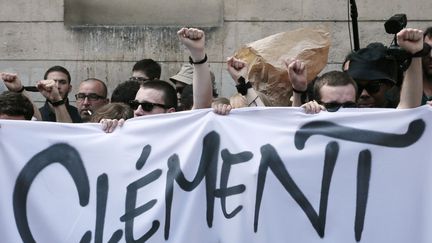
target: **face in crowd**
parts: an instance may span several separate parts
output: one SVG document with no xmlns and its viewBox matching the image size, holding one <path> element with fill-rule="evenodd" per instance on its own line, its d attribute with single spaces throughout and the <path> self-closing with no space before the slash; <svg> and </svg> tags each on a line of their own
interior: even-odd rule
<svg viewBox="0 0 432 243">
<path fill-rule="evenodd" d="M 142 71 L 138 70 L 134 71 L 133 70 L 132 77 L 129 79 L 132 80 L 139 81 L 143 82 L 151 79 Z"/>
<path fill-rule="evenodd" d="M 167 113 L 176 111 L 173 107 L 169 107 L 165 104 L 164 99 L 164 95 L 163 91 L 151 88 L 145 88 L 141 87 L 138 91 L 136 95 L 135 100 L 130 103 L 132 109 L 134 109 L 134 117 L 137 117 L 147 115 Z"/>
<path fill-rule="evenodd" d="M 359 80 L 361 81 L 356 80 L 358 88 L 358 98 L 357 102 L 359 108 L 385 108 L 388 102 L 385 95 L 388 90 L 392 88 L 392 84 L 391 81 L 383 80 L 374 80 L 370 81 L 366 80 Z"/>
<path fill-rule="evenodd" d="M 102 81 L 98 80 L 92 80 L 92 79 L 81 82 L 78 92 L 75 96 L 76 98 L 77 109 L 83 121 L 89 121 L 92 115 L 96 110 L 109 102 L 110 101 L 106 98 L 107 94 L 107 90 L 105 86 Z"/>
<path fill-rule="evenodd" d="M 53 80 L 56 82 L 59 92 L 59 93 L 63 99 L 66 99 L 68 95 L 71 90 L 72 86 L 70 84 L 70 80 L 68 80 L 68 76 L 64 73 L 59 71 L 51 71 L 53 72 L 49 72 L 46 77 L 46 80 Z"/>
<path fill-rule="evenodd" d="M 348 108 L 357 107 L 356 102 L 356 91 L 355 87 L 351 84 L 347 84 L 342 86 L 331 86 L 326 84 L 321 87 L 320 92 L 321 99 L 320 99 L 319 103 L 323 105 L 329 112 L 337 111 L 340 107 L 344 107 Z"/>
</svg>

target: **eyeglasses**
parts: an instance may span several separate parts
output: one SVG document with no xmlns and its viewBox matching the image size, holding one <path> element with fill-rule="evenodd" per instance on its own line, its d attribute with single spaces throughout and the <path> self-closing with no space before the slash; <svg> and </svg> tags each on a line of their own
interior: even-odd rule
<svg viewBox="0 0 432 243">
<path fill-rule="evenodd" d="M 68 84 L 68 81 L 63 79 L 55 79 L 53 80 L 59 84 L 65 85 Z"/>
<path fill-rule="evenodd" d="M 365 85 L 364 86 L 357 83 L 358 89 L 358 96 L 360 96 L 364 89 L 370 94 L 373 94 L 378 93 L 381 87 L 384 83 L 385 82 L 379 81 L 375 81 L 377 82 L 372 82 Z"/>
<path fill-rule="evenodd" d="M 99 95 L 94 93 L 84 94 L 86 93 L 79 93 L 75 95 L 76 100 L 81 101 L 85 100 L 86 97 L 89 101 L 96 101 L 100 99 L 105 99 L 105 97 Z"/>
<path fill-rule="evenodd" d="M 334 112 L 338 111 L 341 107 L 346 108 L 356 108 L 358 107 L 356 103 L 351 101 L 347 101 L 349 102 L 341 103 L 335 102 L 331 102 L 327 103 L 319 102 L 318 103 L 322 105 L 326 108 L 326 110 L 330 112 Z"/>
<path fill-rule="evenodd" d="M 128 102 L 130 106 L 133 110 L 137 110 L 140 105 L 141 105 L 141 107 L 144 111 L 151 112 L 154 108 L 156 106 L 160 107 L 164 109 L 168 109 L 167 108 L 164 104 L 153 103 L 144 101 L 145 102 L 140 102 L 136 100 L 132 100 Z"/>
<path fill-rule="evenodd" d="M 135 81 L 144 82 L 150 80 L 148 78 L 140 77 L 130 77 L 129 81 L 130 80 L 131 81 Z"/>
</svg>

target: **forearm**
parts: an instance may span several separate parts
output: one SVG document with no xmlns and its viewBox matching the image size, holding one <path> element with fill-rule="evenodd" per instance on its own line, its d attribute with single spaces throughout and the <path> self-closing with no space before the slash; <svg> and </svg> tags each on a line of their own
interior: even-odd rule
<svg viewBox="0 0 432 243">
<path fill-rule="evenodd" d="M 58 106 L 54 107 L 53 106 L 55 114 L 57 123 L 58 122 L 68 123 L 72 123 L 73 122 L 70 116 L 66 107 L 66 105 L 62 104 L 64 105 L 60 105 Z"/>
<path fill-rule="evenodd" d="M 421 58 L 413 58 L 410 66 L 405 73 L 401 91 L 400 96 L 400 100 L 399 104 L 397 108 L 400 109 L 414 108 L 421 105 L 421 101 L 423 89 L 422 74 L 422 69 Z"/>
<path fill-rule="evenodd" d="M 194 101 L 193 109 L 210 108 L 212 101 L 212 84 L 209 65 L 207 61 L 201 64 L 194 64 L 193 81 L 193 103 Z M 194 62 L 198 62 L 204 59 L 206 55 L 204 51 L 192 53 L 191 54 L 192 59 Z"/>
<path fill-rule="evenodd" d="M 293 94 L 292 107 L 299 107 L 303 105 L 303 104 L 307 102 L 307 96 L 306 91 L 305 91 L 301 93 L 293 91 Z"/>
</svg>

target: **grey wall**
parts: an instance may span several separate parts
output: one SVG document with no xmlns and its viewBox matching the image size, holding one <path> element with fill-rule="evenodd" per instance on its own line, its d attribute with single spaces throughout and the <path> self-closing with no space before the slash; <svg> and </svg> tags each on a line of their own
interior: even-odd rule
<svg viewBox="0 0 432 243">
<path fill-rule="evenodd" d="M 121 81 L 129 78 L 131 68 L 135 61 L 144 58 L 151 58 L 161 63 L 163 71 L 162 78 L 166 79 L 177 72 L 182 63 L 187 61 L 187 53 L 177 40 L 176 35 L 177 27 L 151 27 L 147 26 L 123 27 L 119 26 L 85 27 L 76 28 L 66 27 L 64 23 L 64 2 L 60 0 L 0 0 L 0 70 L 18 72 L 25 84 L 31 84 L 42 78 L 44 71 L 52 65 L 63 65 L 71 71 L 75 91 L 80 80 L 90 77 L 97 77 L 107 82 L 110 91 Z M 330 28 L 332 37 L 332 45 L 326 70 L 339 69 L 344 57 L 350 50 L 347 19 L 347 1 L 337 0 L 282 0 L 266 1 L 244 0 L 224 0 L 223 23 L 220 27 L 204 28 L 207 32 L 207 51 L 212 69 L 216 75 L 217 87 L 222 95 L 229 96 L 234 92 L 234 85 L 225 69 L 224 60 L 243 44 L 283 31 L 293 30 L 300 27 L 323 24 Z M 363 48 L 368 42 L 379 41 L 389 45 L 393 37 L 385 33 L 383 22 L 395 13 L 406 13 L 409 20 L 408 27 L 424 28 L 432 24 L 432 1 L 422 0 L 401 1 L 397 0 L 385 0 L 379 1 L 363 0 L 357 2 L 359 15 L 360 43 Z M 169 8 L 176 8 L 176 1 L 171 1 Z M 190 18 L 200 19 L 200 12 Z M 36 95 L 35 99 L 42 100 L 41 96 Z M 160 18 L 170 18 L 162 14 Z"/>
</svg>

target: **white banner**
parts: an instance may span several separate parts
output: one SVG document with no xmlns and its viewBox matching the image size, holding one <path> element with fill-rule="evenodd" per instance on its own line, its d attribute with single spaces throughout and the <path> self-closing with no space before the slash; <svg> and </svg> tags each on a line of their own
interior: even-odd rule
<svg viewBox="0 0 432 243">
<path fill-rule="evenodd" d="M 161 115 L 129 120 L 112 134 L 105 134 L 97 124 L 64 124 L 0 120 L 0 242 L 162 242 L 287 243 L 321 243 L 352 242 L 381 243 L 432 242 L 432 110 L 428 105 L 417 109 L 405 110 L 377 109 L 345 109 L 335 113 L 305 114 L 298 108 L 265 108 L 234 110 L 229 116 L 219 116 L 208 110 Z"/>
</svg>

